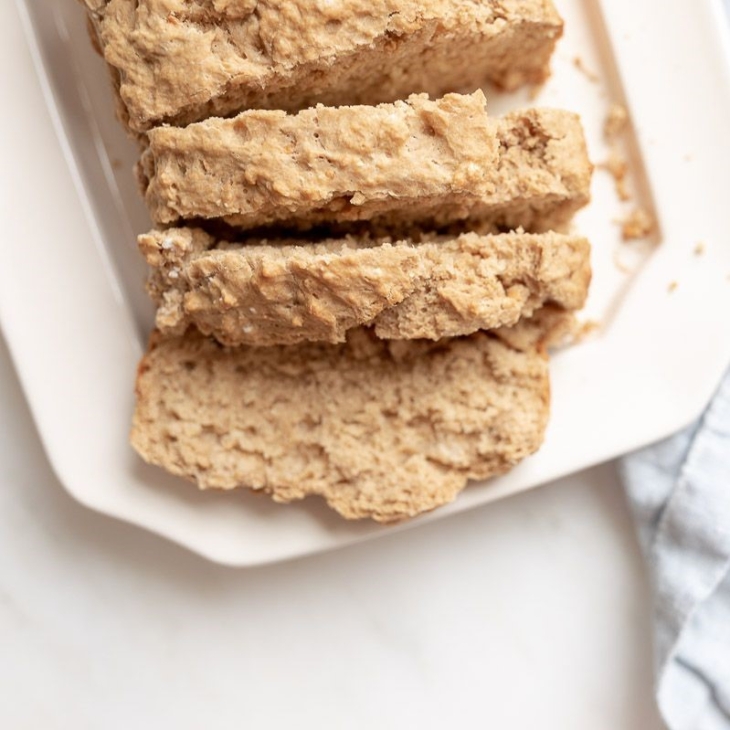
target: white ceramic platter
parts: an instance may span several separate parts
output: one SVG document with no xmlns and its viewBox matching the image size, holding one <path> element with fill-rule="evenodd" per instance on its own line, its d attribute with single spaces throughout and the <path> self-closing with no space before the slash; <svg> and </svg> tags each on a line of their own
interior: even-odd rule
<svg viewBox="0 0 730 730">
<path fill-rule="evenodd" d="M 396 529 L 342 522 L 317 499 L 286 507 L 252 494 L 204 494 L 141 463 L 128 445 L 134 374 L 153 317 L 143 289 L 145 270 L 135 247 L 135 234 L 150 226 L 132 179 L 133 148 L 115 121 L 105 68 L 89 46 L 80 5 L 69 0 L 19 0 L 17 9 L 5 2 L 0 9 L 0 93 L 7 107 L 0 119 L 3 236 L 0 240 L 0 320 L 49 457 L 62 483 L 77 499 L 92 508 L 153 530 L 217 562 L 240 566 L 261 564 L 337 547 Z M 601 325 L 588 341 L 555 357 L 553 369 L 554 412 L 546 444 L 540 453 L 502 479 L 472 486 L 454 504 L 410 524 L 421 524 L 524 490 L 659 439 L 698 416 L 730 360 L 730 52 L 720 0 L 594 0 L 556 0 L 567 26 L 554 63 L 554 76 L 538 97 L 489 95 L 492 113 L 530 104 L 567 107 L 582 113 L 594 162 L 607 157 L 602 128 L 609 106 L 618 100 L 628 106 L 634 126 L 627 143 L 635 195 L 632 203 L 619 204 L 610 175 L 596 172 L 593 204 L 576 220 L 576 228 L 592 237 L 596 280 L 586 316 Z M 622 244 L 616 221 L 637 205 L 654 210 L 659 224 L 655 241 Z"/>
</svg>

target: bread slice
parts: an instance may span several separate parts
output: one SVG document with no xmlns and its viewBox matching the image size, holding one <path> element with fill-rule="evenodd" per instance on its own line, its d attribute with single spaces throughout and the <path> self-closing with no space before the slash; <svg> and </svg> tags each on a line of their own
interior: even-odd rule
<svg viewBox="0 0 730 730">
<path fill-rule="evenodd" d="M 295 219 L 314 224 L 334 218 L 345 220 L 368 219 L 403 207 L 416 208 L 423 216 L 437 206 L 461 207 L 463 200 L 477 200 L 491 192 L 484 171 L 497 165 L 498 143 L 487 115 L 485 95 L 480 91 L 468 96 L 452 94 L 434 102 L 424 95 L 374 107 L 316 107 L 291 116 L 281 111 L 250 111 L 230 120 L 212 119 L 182 129 L 169 127 L 152 130 L 141 166 L 146 182 L 146 198 L 153 220 L 163 225 L 190 218 L 224 219 L 233 226 L 248 228 Z"/>
<path fill-rule="evenodd" d="M 229 346 L 291 344 L 307 341 L 344 342 L 347 331 L 360 325 L 373 325 L 376 336 L 387 339 L 440 339 L 511 325 L 550 302 L 568 311 L 582 308 L 591 276 L 589 243 L 583 238 L 552 233 L 487 235 L 467 234 L 456 237 L 435 237 L 419 244 L 408 240 L 395 242 L 352 237 L 312 244 L 290 239 L 243 245 L 218 241 L 200 229 L 182 228 L 150 233 L 139 237 L 140 249 L 153 270 L 147 287 L 158 307 L 156 325 L 163 334 L 182 334 L 191 324 Z"/>
<path fill-rule="evenodd" d="M 144 460 L 197 483 L 200 488 L 230 490 L 243 486 L 270 494 L 277 502 L 291 502 L 312 495 L 323 496 L 331 507 L 348 519 L 370 518 L 385 523 L 412 517 L 452 501 L 470 479 L 483 479 L 506 471 L 539 448 L 542 442 L 549 412 L 548 364 L 541 341 L 545 328 L 530 323 L 518 326 L 511 336 L 481 333 L 465 338 L 437 342 L 385 342 L 363 328 L 350 331 L 346 344 L 227 349 L 194 330 L 179 338 L 165 339 L 156 333 L 139 368 L 131 443 Z"/>
<path fill-rule="evenodd" d="M 480 91 L 468 96 L 449 95 L 435 102 L 424 96 L 411 96 L 408 101 L 374 107 L 314 108 L 293 115 L 272 111 L 246 112 L 231 120 L 213 119 L 184 128 L 160 128 L 149 132 L 149 146 L 140 164 L 141 180 L 152 217 L 160 226 L 188 219 L 220 219 L 239 230 L 272 225 L 303 229 L 322 224 L 368 221 L 388 227 L 416 224 L 439 226 L 467 219 L 478 219 L 511 229 L 544 230 L 562 225 L 588 200 L 592 170 L 578 116 L 558 110 L 525 110 L 494 121 L 487 117 L 484 95 Z"/>
<path fill-rule="evenodd" d="M 229 116 L 247 108 L 301 109 L 319 102 L 331 105 L 381 103 L 424 91 L 438 97 L 449 91 L 471 91 L 489 80 L 509 90 L 528 82 L 541 82 L 548 75 L 550 58 L 563 25 L 550 0 L 375 0 L 83 0 L 90 10 L 97 43 L 112 71 L 120 98 L 121 116 L 131 130 L 141 132 L 163 123 L 183 125 L 212 116 Z"/>
</svg>

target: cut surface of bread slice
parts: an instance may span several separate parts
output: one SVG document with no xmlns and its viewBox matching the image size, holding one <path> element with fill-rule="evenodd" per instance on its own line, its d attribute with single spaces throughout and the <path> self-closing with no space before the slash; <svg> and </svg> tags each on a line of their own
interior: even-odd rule
<svg viewBox="0 0 730 730">
<path fill-rule="evenodd" d="M 505 331 L 431 343 L 425 341 L 385 342 L 364 329 L 353 330 L 343 345 L 308 344 L 289 347 L 225 348 L 194 330 L 179 338 L 152 337 L 150 347 L 139 367 L 131 443 L 144 460 L 197 483 L 200 488 L 230 490 L 243 486 L 270 494 L 277 502 L 290 502 L 317 494 L 345 518 L 392 522 L 412 517 L 452 501 L 471 479 L 483 479 L 505 472 L 541 446 L 549 412 L 548 362 L 542 344 L 545 328 L 533 322 Z"/>
<path fill-rule="evenodd" d="M 347 331 L 360 325 L 372 325 L 377 336 L 386 339 L 443 339 L 511 325 L 550 302 L 568 311 L 583 307 L 591 275 L 589 244 L 584 238 L 553 233 L 539 234 L 514 233 L 498 235 L 464 234 L 455 238 L 435 237 L 424 242 L 372 240 L 352 237 L 312 244 L 290 239 L 243 245 L 218 241 L 199 229 L 181 228 L 153 232 L 139 237 L 140 249 L 153 269 L 148 288 L 158 308 L 156 326 L 164 334 L 182 334 L 191 324 L 226 345 L 259 345 L 292 344 L 307 341 L 344 342 Z"/>
<path fill-rule="evenodd" d="M 528 82 L 541 83 L 549 73 L 549 61 L 563 25 L 550 0 L 385 0 L 95 0 L 84 0 L 92 18 L 95 40 L 112 71 L 120 101 L 120 115 L 130 129 L 138 133 L 163 123 L 183 125 L 212 116 L 229 116 L 247 108 L 301 109 L 319 102 L 331 105 L 382 103 L 423 91 L 437 97 L 449 91 L 470 91 L 489 81 L 510 90 Z"/>
<path fill-rule="evenodd" d="M 579 117 L 569 112 L 543 109 L 517 112 L 500 119 L 488 119 L 482 91 L 468 96 L 450 95 L 436 101 L 413 95 L 408 101 L 371 107 L 317 107 L 293 115 L 272 111 L 248 111 L 231 120 L 213 119 L 183 128 L 160 128 L 149 132 L 149 145 L 139 165 L 140 179 L 152 218 L 161 226 L 188 219 L 222 220 L 239 230 L 274 225 L 304 230 L 318 225 L 368 221 L 387 227 L 414 225 L 438 227 L 472 218 L 508 229 L 546 230 L 564 225 L 576 210 L 588 202 L 592 170 Z"/>
</svg>

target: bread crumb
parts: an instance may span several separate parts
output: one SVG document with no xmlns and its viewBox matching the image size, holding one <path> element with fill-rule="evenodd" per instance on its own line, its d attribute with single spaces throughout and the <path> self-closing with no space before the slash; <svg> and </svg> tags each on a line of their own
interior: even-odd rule
<svg viewBox="0 0 730 730">
<path fill-rule="evenodd" d="M 599 76 L 595 73 L 589 70 L 585 65 L 581 57 L 580 56 L 576 56 L 573 61 L 574 66 L 582 73 L 593 83 L 598 83 L 600 80 Z"/>
<path fill-rule="evenodd" d="M 613 262 L 615 266 L 621 273 L 625 274 L 629 274 L 633 273 L 633 269 L 626 264 L 621 260 L 621 253 L 618 248 L 613 251 Z"/>
<path fill-rule="evenodd" d="M 624 156 L 616 149 L 612 149 L 606 162 L 599 166 L 606 170 L 614 178 L 616 193 L 620 200 L 624 202 L 631 200 L 631 195 L 629 191 L 627 178 L 628 174 L 628 163 Z"/>
<path fill-rule="evenodd" d="M 535 101 L 539 96 L 545 87 L 546 83 L 544 80 L 542 83 L 534 84 L 529 87 L 528 97 L 530 101 Z"/>
<path fill-rule="evenodd" d="M 669 284 L 668 289 L 668 293 L 673 293 L 678 287 L 678 283 L 677 281 L 673 281 Z"/>
<path fill-rule="evenodd" d="M 655 220 L 653 216 L 643 208 L 639 207 L 630 213 L 622 222 L 622 236 L 624 241 L 628 241 L 642 239 L 647 237 L 655 230 Z"/>
<path fill-rule="evenodd" d="M 123 166 L 123 164 L 121 160 L 117 158 L 111 158 L 110 163 L 112 168 L 116 171 L 120 170 Z"/>
<path fill-rule="evenodd" d="M 591 335 L 600 331 L 602 326 L 600 322 L 593 320 L 587 320 L 583 322 L 579 322 L 575 337 L 574 343 L 578 344 L 586 339 Z"/>
<path fill-rule="evenodd" d="M 705 254 L 706 248 L 704 242 L 698 242 L 694 249 L 694 255 L 699 257 Z"/>
<path fill-rule="evenodd" d="M 629 117 L 627 109 L 622 104 L 614 103 L 609 110 L 604 125 L 604 136 L 607 141 L 613 141 L 623 133 L 628 125 Z"/>
<path fill-rule="evenodd" d="M 616 144 L 616 140 L 626 129 L 629 119 L 628 112 L 623 105 L 614 102 L 609 110 L 604 123 L 604 136 L 607 142 L 612 143 L 607 161 L 602 165 L 614 178 L 617 195 L 621 201 L 626 202 L 632 198 L 627 185 L 628 162 Z"/>
<path fill-rule="evenodd" d="M 575 316 L 566 316 L 557 321 L 556 325 L 549 334 L 549 337 L 545 343 L 549 350 L 553 352 L 573 347 L 579 345 L 594 333 L 600 331 L 602 324 L 594 320 L 579 321 Z"/>
</svg>

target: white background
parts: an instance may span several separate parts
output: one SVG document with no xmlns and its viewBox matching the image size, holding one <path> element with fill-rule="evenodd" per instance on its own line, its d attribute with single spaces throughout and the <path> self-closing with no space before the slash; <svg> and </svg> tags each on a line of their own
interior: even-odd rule
<svg viewBox="0 0 730 730">
<path fill-rule="evenodd" d="M 43 455 L 4 345 L 0 342 L 0 729 L 168 728 L 497 728 L 501 730 L 653 730 L 658 727 L 651 695 L 650 598 L 626 505 L 613 466 L 601 467 L 519 497 L 376 542 L 285 565 L 239 572 L 215 567 L 155 537 L 84 510 L 66 496 Z M 22 161 L 14 160 L 12 140 L 2 139 L 2 198 L 15 175 L 22 175 Z M 18 60 L 0 49 L 1 73 L 19 73 Z M 0 23 L 17 23 L 11 1 L 3 0 Z"/>
</svg>

